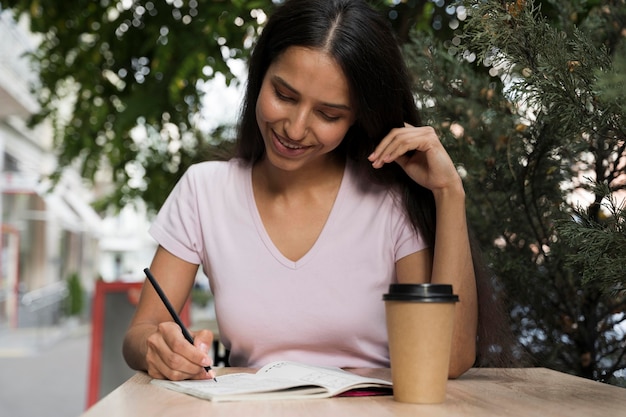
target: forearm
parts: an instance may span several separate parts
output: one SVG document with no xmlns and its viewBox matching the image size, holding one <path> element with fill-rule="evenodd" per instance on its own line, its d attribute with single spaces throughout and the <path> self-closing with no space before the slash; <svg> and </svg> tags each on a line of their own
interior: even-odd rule
<svg viewBox="0 0 626 417">
<path fill-rule="evenodd" d="M 460 181 L 458 186 L 451 189 L 441 190 L 435 193 L 437 222 L 435 244 L 431 282 L 452 284 L 455 293 L 459 295 L 459 301 L 455 308 L 455 324 L 453 333 L 452 348 L 450 364 L 450 377 L 457 377 L 467 370 L 475 362 L 477 322 L 478 318 L 476 285 L 465 212 L 465 195 Z"/>
<path fill-rule="evenodd" d="M 185 340 L 179 327 L 174 323 L 170 314 L 151 284 L 143 285 L 142 292 L 134 315 L 125 336 L 122 349 L 124 357 L 128 365 L 133 369 L 146 371 L 153 377 L 189 378 L 189 373 L 175 374 L 171 370 L 178 371 L 181 365 L 170 363 L 173 356 L 172 352 L 199 363 L 206 352 L 197 355 L 190 351 L 185 352 L 191 345 Z M 159 246 L 151 265 L 150 269 L 175 311 L 180 312 L 189 296 L 199 265 L 189 263 L 178 258 Z"/>
</svg>

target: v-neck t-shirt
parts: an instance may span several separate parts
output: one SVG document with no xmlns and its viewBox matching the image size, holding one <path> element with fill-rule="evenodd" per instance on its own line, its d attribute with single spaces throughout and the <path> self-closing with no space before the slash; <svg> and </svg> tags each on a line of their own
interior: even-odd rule
<svg viewBox="0 0 626 417">
<path fill-rule="evenodd" d="M 229 161 L 209 161 L 191 166 L 174 187 L 150 228 L 150 234 L 167 251 L 188 262 L 201 265 L 213 292 L 220 340 L 230 352 L 229 362 L 233 366 L 260 367 L 273 360 L 290 360 L 323 366 L 356 367 L 387 367 L 389 362 L 383 295 L 396 280 L 395 262 L 426 247 L 423 238 L 415 232 L 397 195 L 386 188 L 361 180 L 347 162 L 340 187 L 328 218 L 318 238 L 310 250 L 296 262 L 286 258 L 274 245 L 263 224 L 254 199 L 250 165 L 234 158 Z"/>
</svg>

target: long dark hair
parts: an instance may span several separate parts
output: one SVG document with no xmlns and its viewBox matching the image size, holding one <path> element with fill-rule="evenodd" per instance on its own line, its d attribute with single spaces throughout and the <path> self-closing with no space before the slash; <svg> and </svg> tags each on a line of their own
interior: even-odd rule
<svg viewBox="0 0 626 417">
<path fill-rule="evenodd" d="M 266 149 L 256 119 L 256 104 L 264 77 L 270 65 L 291 46 L 299 46 L 325 51 L 334 58 L 348 79 L 353 100 L 356 104 L 357 116 L 354 125 L 350 128 L 341 144 L 335 151 L 352 160 L 360 175 L 398 190 L 411 222 L 430 245 L 434 245 L 435 227 L 435 204 L 432 192 L 411 180 L 397 164 L 385 164 L 381 169 L 374 169 L 367 157 L 392 128 L 404 126 L 405 122 L 415 126 L 422 125 L 413 95 L 411 81 L 398 43 L 388 20 L 362 0 L 288 0 L 275 9 L 258 40 L 249 62 L 247 85 L 240 120 L 235 155 L 253 164 L 263 158 Z M 479 357 L 483 357 L 494 341 L 489 327 L 502 317 L 493 318 L 489 309 L 493 307 L 491 287 L 474 244 L 473 253 L 479 296 Z"/>
<path fill-rule="evenodd" d="M 336 151 L 351 159 L 360 172 L 378 182 L 400 188 L 411 221 L 431 245 L 434 241 L 434 200 L 431 192 L 415 183 L 395 164 L 388 164 L 377 170 L 372 167 L 367 158 L 381 140 L 392 128 L 404 126 L 404 122 L 417 126 L 422 125 L 411 90 L 411 82 L 398 44 L 388 21 L 364 1 L 344 0 L 289 0 L 275 10 L 258 40 L 250 59 L 247 85 L 237 139 L 236 156 L 255 164 L 265 153 L 263 141 L 256 120 L 255 108 L 265 73 L 273 61 L 292 45 L 322 50 L 332 55 L 346 75 L 357 111 L 355 122 Z"/>
</svg>

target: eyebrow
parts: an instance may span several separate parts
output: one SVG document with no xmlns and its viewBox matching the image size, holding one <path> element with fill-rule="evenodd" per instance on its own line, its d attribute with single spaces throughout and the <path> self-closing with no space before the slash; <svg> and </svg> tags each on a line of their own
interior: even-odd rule
<svg viewBox="0 0 626 417">
<path fill-rule="evenodd" d="M 271 77 L 275 82 L 281 85 L 289 90 L 295 94 L 300 95 L 300 93 L 286 81 L 278 75 Z M 346 111 L 351 111 L 350 106 L 343 104 L 330 103 L 326 102 L 321 102 L 322 106 Z"/>
</svg>

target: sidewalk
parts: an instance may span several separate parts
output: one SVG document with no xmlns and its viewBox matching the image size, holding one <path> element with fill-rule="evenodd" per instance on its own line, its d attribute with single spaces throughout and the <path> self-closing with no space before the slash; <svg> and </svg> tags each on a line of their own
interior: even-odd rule
<svg viewBox="0 0 626 417">
<path fill-rule="evenodd" d="M 14 329 L 0 326 L 0 416 L 23 417 L 43 416 L 62 417 L 78 416 L 84 411 L 87 403 L 87 394 L 90 378 L 89 372 L 91 335 L 91 323 L 78 323 L 65 320 L 60 326 L 28 327 Z M 193 327 L 216 330 L 212 308 L 193 309 Z"/>
<path fill-rule="evenodd" d="M 59 326 L 14 329 L 0 328 L 0 394 L 0 416 L 23 417 L 43 416 L 62 417 L 78 416 L 84 411 L 86 403 L 91 325 L 66 322 Z"/>
</svg>

